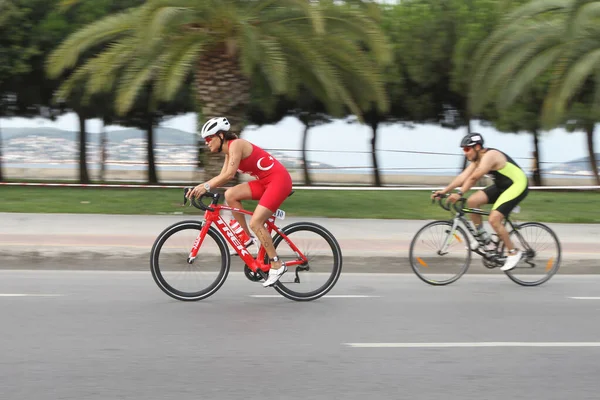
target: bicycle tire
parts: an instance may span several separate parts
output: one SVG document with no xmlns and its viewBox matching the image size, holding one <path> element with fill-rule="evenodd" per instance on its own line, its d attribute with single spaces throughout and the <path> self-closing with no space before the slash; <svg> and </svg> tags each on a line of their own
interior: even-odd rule
<svg viewBox="0 0 600 400">
<path fill-rule="evenodd" d="M 446 238 L 445 234 L 448 234 L 453 225 L 452 221 L 434 221 L 425 225 L 417 231 L 411 242 L 409 250 L 409 262 L 414 273 L 424 282 L 436 286 L 443 286 L 454 282 L 464 275 L 467 271 L 470 265 L 471 259 L 470 240 L 463 227 L 457 226 L 457 232 L 461 235 L 457 238 L 460 242 L 464 242 L 464 247 L 466 255 L 463 264 L 458 266 L 456 273 L 448 273 L 448 268 L 444 266 L 437 268 L 433 264 L 437 258 L 444 258 L 438 253 Z M 442 271 L 438 275 L 451 276 L 443 280 L 435 279 L 427 276 L 421 271 L 421 267 L 427 268 L 430 273 L 434 267 L 436 271 Z M 429 251 L 422 254 L 416 255 L 415 247 L 420 243 L 429 245 Z M 442 227 L 442 232 L 433 232 L 433 227 Z M 426 232 L 430 230 L 432 231 L 429 235 Z M 420 242 L 422 239 L 427 241 Z"/>
<path fill-rule="evenodd" d="M 188 264 L 187 260 L 194 241 L 202 228 L 203 223 L 199 221 L 181 221 L 168 227 L 158 236 L 153 245 L 150 257 L 150 267 L 153 279 L 161 290 L 172 298 L 183 301 L 196 301 L 204 299 L 214 294 L 224 283 L 229 273 L 231 261 L 229 252 L 224 238 L 214 227 L 210 227 L 199 250 L 198 255 L 192 264 Z M 212 258 L 214 262 L 220 262 L 220 266 L 218 266 L 216 278 L 207 287 L 191 292 L 178 289 L 171 285 L 165 275 L 185 273 L 186 268 L 190 270 L 195 265 L 199 265 L 202 258 Z M 189 233 L 181 250 L 176 253 L 161 252 L 165 247 L 165 243 L 175 235 L 182 232 Z M 176 259 L 176 268 L 181 268 L 184 272 L 173 272 L 168 269 L 166 260 Z M 211 243 L 218 250 L 217 254 L 204 254 L 202 250 L 210 249 Z M 161 267 L 161 258 L 164 262 Z"/>
<path fill-rule="evenodd" d="M 545 270 L 543 275 L 534 275 L 537 276 L 542 276 L 542 278 L 535 280 L 525 280 L 523 276 L 527 277 L 532 275 L 526 275 L 521 276 L 521 272 L 536 268 L 531 266 L 525 267 L 523 264 L 533 260 L 537 257 L 541 260 L 540 251 L 533 248 L 536 244 L 524 237 L 524 238 L 536 254 L 526 254 L 516 267 L 508 271 L 504 271 L 508 278 L 519 285 L 526 286 L 537 286 L 546 282 L 554 276 L 559 269 L 562 255 L 560 242 L 557 236 L 553 230 L 547 226 L 543 224 L 535 222 L 528 222 L 516 226 L 521 236 L 526 236 L 538 239 L 541 237 L 541 233 L 530 233 L 524 232 L 525 229 L 532 228 L 539 228 L 546 232 L 550 238 L 554 241 L 556 246 L 553 252 L 548 250 L 549 259 L 545 264 Z M 517 233 L 514 230 L 510 232 L 510 238 L 522 251 L 527 251 L 517 237 Z"/>
<path fill-rule="evenodd" d="M 281 230 L 298 248 L 309 260 L 308 264 L 302 267 L 296 267 L 290 266 L 288 271 L 274 286 L 275 290 L 283 296 L 291 300 L 300 301 L 309 301 L 317 299 L 323 296 L 331 290 L 339 279 L 342 269 L 343 258 L 340 246 L 334 236 L 326 229 L 320 225 L 308 222 L 299 222 L 285 226 Z M 316 282 L 317 275 L 321 274 L 316 262 L 318 256 L 313 254 L 311 247 L 316 243 L 316 239 L 320 237 L 328 247 L 322 251 L 328 255 L 323 258 L 326 264 L 331 264 L 332 272 L 322 285 L 315 289 L 304 292 L 298 291 L 300 284 L 304 283 L 303 287 L 312 282 L 313 277 Z M 284 262 L 293 259 L 297 259 L 297 255 L 290 249 L 286 250 L 282 247 L 285 242 L 283 236 L 277 234 L 274 239 L 274 246 L 278 251 L 278 255 Z M 300 282 L 289 282 L 289 278 L 284 280 L 287 274 L 300 278 Z M 307 236 L 313 236 L 309 233 L 316 234 L 315 239 L 305 240 L 307 238 L 302 239 L 301 233 Z M 308 266 L 309 270 L 302 270 Z M 302 278 L 298 273 L 302 271 Z"/>
</svg>

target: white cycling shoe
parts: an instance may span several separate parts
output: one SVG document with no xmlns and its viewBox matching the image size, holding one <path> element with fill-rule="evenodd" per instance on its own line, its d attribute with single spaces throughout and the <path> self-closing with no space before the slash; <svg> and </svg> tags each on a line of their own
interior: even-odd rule
<svg viewBox="0 0 600 400">
<path fill-rule="evenodd" d="M 523 255 L 523 253 L 521 250 L 517 250 L 513 253 L 509 253 L 504 264 L 500 269 L 503 271 L 508 271 L 514 268 L 518 263 L 521 259 Z"/>
<path fill-rule="evenodd" d="M 287 268 L 284 263 L 279 269 L 275 269 L 271 268 L 269 271 L 269 275 L 267 280 L 263 283 L 263 287 L 269 287 L 275 284 L 287 270 Z"/>
</svg>

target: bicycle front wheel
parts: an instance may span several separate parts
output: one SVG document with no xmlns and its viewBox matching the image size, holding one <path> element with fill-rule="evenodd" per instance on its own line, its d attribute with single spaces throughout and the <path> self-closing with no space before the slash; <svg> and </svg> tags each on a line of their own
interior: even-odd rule
<svg viewBox="0 0 600 400">
<path fill-rule="evenodd" d="M 537 286 L 549 280 L 559 269 L 561 258 L 561 250 L 560 243 L 556 235 L 548 226 L 534 222 L 520 224 L 516 229 L 510 232 L 510 239 L 517 248 L 521 249 L 524 253 L 522 260 L 518 263 L 516 267 L 509 271 L 505 271 L 506 275 L 514 282 L 523 286 Z"/>
<path fill-rule="evenodd" d="M 280 294 L 289 299 L 299 301 L 308 301 L 317 299 L 324 295 L 332 289 L 339 278 L 342 268 L 342 255 L 340 247 L 334 236 L 326 229 L 316 224 L 307 222 L 301 222 L 288 225 L 281 229 L 282 233 L 291 241 L 306 258 L 306 262 L 296 266 L 289 266 L 287 272 L 274 287 Z M 299 261 L 300 255 L 293 250 L 283 236 L 278 234 L 274 239 L 274 246 L 280 259 L 284 262 Z"/>
<path fill-rule="evenodd" d="M 198 221 L 181 221 L 167 228 L 159 235 L 154 244 L 151 252 L 150 263 L 152 275 L 159 288 L 168 295 L 176 299 L 184 301 L 196 301 L 204 299 L 212 295 L 223 285 L 230 269 L 230 256 L 224 239 L 214 227 L 210 227 L 199 250 L 196 258 L 188 263 L 189 254 L 202 228 L 202 223 Z"/>
<path fill-rule="evenodd" d="M 456 281 L 468 270 L 471 259 L 469 239 L 462 227 L 457 226 L 455 231 L 452 231 L 452 222 L 446 221 L 434 221 L 423 226 L 415 235 L 410 245 L 409 256 L 411 266 L 416 275 L 425 282 L 432 285 L 446 285 Z"/>
</svg>

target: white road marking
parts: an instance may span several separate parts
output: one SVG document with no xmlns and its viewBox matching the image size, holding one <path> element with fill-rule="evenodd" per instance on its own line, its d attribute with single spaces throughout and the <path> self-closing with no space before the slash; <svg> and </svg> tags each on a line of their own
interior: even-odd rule
<svg viewBox="0 0 600 400">
<path fill-rule="evenodd" d="M 6 293 L 4 294 L 0 294 L 0 297 L 56 297 L 65 296 L 62 294 L 20 294 L 16 293 L 14 294 Z"/>
<path fill-rule="evenodd" d="M 600 300 L 600 297 L 569 297 L 570 299 L 583 300 Z"/>
<path fill-rule="evenodd" d="M 322 297 L 325 298 L 378 298 L 382 296 L 362 295 L 326 295 Z M 250 295 L 250 297 L 259 298 L 276 298 L 283 297 L 280 295 Z"/>
<path fill-rule="evenodd" d="M 347 346 L 357 348 L 460 348 L 493 347 L 600 347 L 600 342 L 450 342 L 446 343 L 343 343 Z"/>
</svg>

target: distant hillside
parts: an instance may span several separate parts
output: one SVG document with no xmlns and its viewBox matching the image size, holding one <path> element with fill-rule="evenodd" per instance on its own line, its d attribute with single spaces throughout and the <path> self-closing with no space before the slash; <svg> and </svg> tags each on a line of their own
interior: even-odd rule
<svg viewBox="0 0 600 400">
<path fill-rule="evenodd" d="M 61 138 L 76 141 L 78 137 L 78 132 L 68 131 L 51 128 L 2 128 L 1 133 L 3 139 L 18 138 L 32 136 L 41 136 L 51 138 Z M 197 140 L 194 134 L 171 128 L 164 128 L 160 127 L 155 129 L 155 141 L 158 143 L 164 143 L 180 145 L 187 144 L 193 145 Z M 128 139 L 145 138 L 145 132 L 137 129 L 130 128 L 117 131 L 108 131 L 107 136 L 109 141 L 115 143 L 119 143 Z M 99 141 L 99 133 L 88 133 L 88 140 L 94 142 Z"/>
<path fill-rule="evenodd" d="M 554 165 L 549 169 L 549 172 L 557 171 L 572 172 L 586 171 L 591 172 L 590 163 L 590 157 L 583 157 L 570 161 Z M 595 153 L 595 159 L 600 166 L 600 153 Z"/>
</svg>

